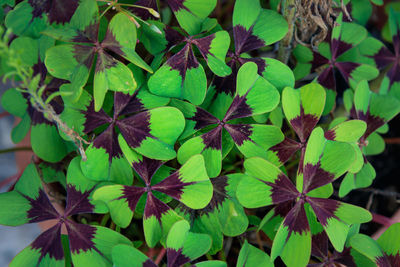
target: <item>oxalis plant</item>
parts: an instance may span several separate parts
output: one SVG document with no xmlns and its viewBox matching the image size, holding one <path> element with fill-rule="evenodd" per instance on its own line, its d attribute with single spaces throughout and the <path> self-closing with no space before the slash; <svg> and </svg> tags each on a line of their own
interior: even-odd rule
<svg viewBox="0 0 400 267">
<path fill-rule="evenodd" d="M 391 225 L 379 238 L 372 239 L 366 227 L 373 217 L 368 209 L 340 200 L 350 193 L 371 186 L 376 174 L 370 157 L 384 152 L 385 143 L 381 135 L 389 131 L 388 123 L 400 112 L 400 14 L 396 5 L 386 6 L 387 20 L 381 35 L 369 33 L 365 28 L 373 10 L 383 1 L 353 0 L 344 1 L 290 0 L 283 1 L 237 0 L 67 0 L 21 1 L 1 0 L 0 76 L 11 87 L 2 94 L 1 107 L 19 119 L 11 134 L 13 143 L 20 143 L 29 133 L 33 159 L 8 190 L 0 195 L 0 225 L 15 226 L 52 220 L 52 225 L 46 229 L 11 261 L 10 266 L 117 266 L 197 266 L 201 267 L 252 266 L 400 266 L 400 223 Z"/>
</svg>

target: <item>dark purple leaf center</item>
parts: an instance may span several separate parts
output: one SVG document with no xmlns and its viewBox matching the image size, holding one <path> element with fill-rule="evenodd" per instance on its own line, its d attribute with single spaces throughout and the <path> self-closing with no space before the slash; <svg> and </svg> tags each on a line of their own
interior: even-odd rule
<svg viewBox="0 0 400 267">
<path fill-rule="evenodd" d="M 238 56 L 243 53 L 251 51 L 262 47 L 266 45 L 265 44 L 264 41 L 259 38 L 255 35 L 253 33 L 253 26 L 248 30 L 247 30 L 241 25 L 236 25 L 233 27 L 233 31 L 235 46 L 235 55 Z"/>
<path fill-rule="evenodd" d="M 35 249 L 40 250 L 41 255 L 39 259 L 39 263 L 46 255 L 59 261 L 64 258 L 64 254 L 61 239 L 61 229 L 64 224 L 69 235 L 70 248 L 72 253 L 79 253 L 81 250 L 86 251 L 90 249 L 94 249 L 100 253 L 94 246 L 93 240 L 96 229 L 94 227 L 77 223 L 71 220 L 70 216 L 82 213 L 89 213 L 93 212 L 94 206 L 90 203 L 88 198 L 93 189 L 93 188 L 87 191 L 81 192 L 73 185 L 67 184 L 67 203 L 65 209 L 65 213 L 61 214 L 54 208 L 43 189 L 39 189 L 38 195 L 36 199 L 33 199 L 27 196 L 23 196 L 28 199 L 31 205 L 31 209 L 27 213 L 30 222 L 40 222 L 54 219 L 59 221 L 54 226 L 39 236 L 32 244 L 32 248 Z"/>
<path fill-rule="evenodd" d="M 119 92 L 114 95 L 114 113 L 112 118 L 102 109 L 98 112 L 94 112 L 94 102 L 92 101 L 87 110 L 82 112 L 85 116 L 86 120 L 84 124 L 84 131 L 87 135 L 103 125 L 107 125 L 106 130 L 96 137 L 93 142 L 93 146 L 97 148 L 104 148 L 109 155 L 110 163 L 113 158 L 122 156 L 122 152 L 118 142 L 117 128 L 119 130 L 126 141 L 131 147 L 136 147 L 140 146 L 141 142 L 148 137 L 152 137 L 150 133 L 150 113 L 146 111 L 143 105 L 137 97 L 137 93 L 131 96 Z"/>
<path fill-rule="evenodd" d="M 193 184 L 193 182 L 186 183 L 181 180 L 179 170 L 173 173 L 163 180 L 155 185 L 151 185 L 151 180 L 158 168 L 162 165 L 161 161 L 149 159 L 144 157 L 142 161 L 134 164 L 133 167 L 145 184 L 145 187 L 129 186 L 124 186 L 122 193 L 122 196 L 117 199 L 126 199 L 131 210 L 134 211 L 140 198 L 143 194 L 147 195 L 145 210 L 145 218 L 148 218 L 153 215 L 161 222 L 161 215 L 171 209 L 165 204 L 154 196 L 153 192 L 157 191 L 167 195 L 179 201 L 185 187 L 186 186 Z"/>
<path fill-rule="evenodd" d="M 28 2 L 33 8 L 33 13 L 32 11 L 33 18 L 38 17 L 42 17 L 44 13 L 48 13 L 48 18 L 50 23 L 54 22 L 63 24 L 69 22 L 78 6 L 78 0 L 29 0 Z"/>
<path fill-rule="evenodd" d="M 190 258 L 189 258 L 182 254 L 182 249 L 179 249 L 177 252 L 176 250 L 171 248 L 167 248 L 167 262 L 168 260 L 167 266 L 170 267 L 181 266 L 189 262 L 190 262 Z"/>
</svg>

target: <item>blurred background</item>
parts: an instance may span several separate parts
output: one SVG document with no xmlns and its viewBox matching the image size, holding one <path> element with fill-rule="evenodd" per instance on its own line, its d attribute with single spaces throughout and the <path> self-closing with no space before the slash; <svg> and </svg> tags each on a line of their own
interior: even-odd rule
<svg viewBox="0 0 400 267">
<path fill-rule="evenodd" d="M 15 147 L 10 138 L 14 122 L 14 117 L 6 114 L 0 104 L 0 183 L 0 192 L 5 192 L 15 181 L 15 180 L 19 175 L 19 167 L 23 167 L 24 163 L 19 160 L 17 166 L 16 156 L 15 152 L 6 152 L 5 150 Z M 27 224 L 19 227 L 12 227 L 0 226 L 0 267 L 7 266 L 15 255 L 32 242 L 37 237 L 40 232 L 40 229 L 37 224 Z M 8 86 L 0 83 L 0 98 Z M 24 151 L 16 153 L 28 155 L 30 151 Z"/>
</svg>

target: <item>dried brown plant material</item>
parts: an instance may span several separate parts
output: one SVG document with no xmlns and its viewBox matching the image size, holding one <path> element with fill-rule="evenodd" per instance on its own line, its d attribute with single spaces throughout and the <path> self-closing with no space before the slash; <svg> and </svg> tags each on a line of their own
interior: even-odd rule
<svg viewBox="0 0 400 267">
<path fill-rule="evenodd" d="M 350 16 L 342 0 L 341 7 L 335 8 L 336 2 L 329 0 L 296 0 L 295 3 L 296 10 L 295 31 L 294 37 L 296 42 L 306 46 L 310 46 L 314 49 L 326 38 L 329 32 L 333 28 L 335 19 L 339 14 L 341 9 L 350 20 Z"/>
</svg>

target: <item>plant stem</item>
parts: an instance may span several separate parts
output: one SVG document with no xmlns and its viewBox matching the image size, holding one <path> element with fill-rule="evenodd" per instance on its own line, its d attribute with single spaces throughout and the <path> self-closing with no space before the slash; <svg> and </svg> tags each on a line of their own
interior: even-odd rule
<svg viewBox="0 0 400 267">
<path fill-rule="evenodd" d="M 255 233 L 257 242 L 260 250 L 264 251 L 263 245 L 262 242 L 260 235 L 260 234 L 258 231 Z"/>
<path fill-rule="evenodd" d="M 372 214 L 372 221 L 380 224 L 386 227 L 390 227 L 393 223 L 393 221 L 389 218 L 379 214 L 374 213 L 370 213 Z"/>
<path fill-rule="evenodd" d="M 5 111 L 5 112 L 0 113 L 0 119 L 6 117 L 10 115 L 10 113 L 9 113 Z"/>
<path fill-rule="evenodd" d="M 388 144 L 400 144 L 400 137 L 396 137 L 392 138 L 384 138 L 385 143 Z"/>
<path fill-rule="evenodd" d="M 278 55 L 277 59 L 284 63 L 285 64 L 287 64 L 292 50 L 292 43 L 295 26 L 295 16 L 296 12 L 295 3 L 296 0 L 288 0 L 284 1 L 283 11 L 283 15 L 286 20 L 288 24 L 288 31 L 285 37 L 280 41 L 279 46 Z"/>
<path fill-rule="evenodd" d="M 157 266 L 159 265 L 165 254 L 166 253 L 166 249 L 163 247 L 160 251 L 157 257 L 154 262 Z"/>
<path fill-rule="evenodd" d="M 0 154 L 11 153 L 9 152 L 24 151 L 32 151 L 32 148 L 30 147 L 12 147 L 14 148 L 3 149 L 5 150 L 0 150 Z"/>
</svg>

